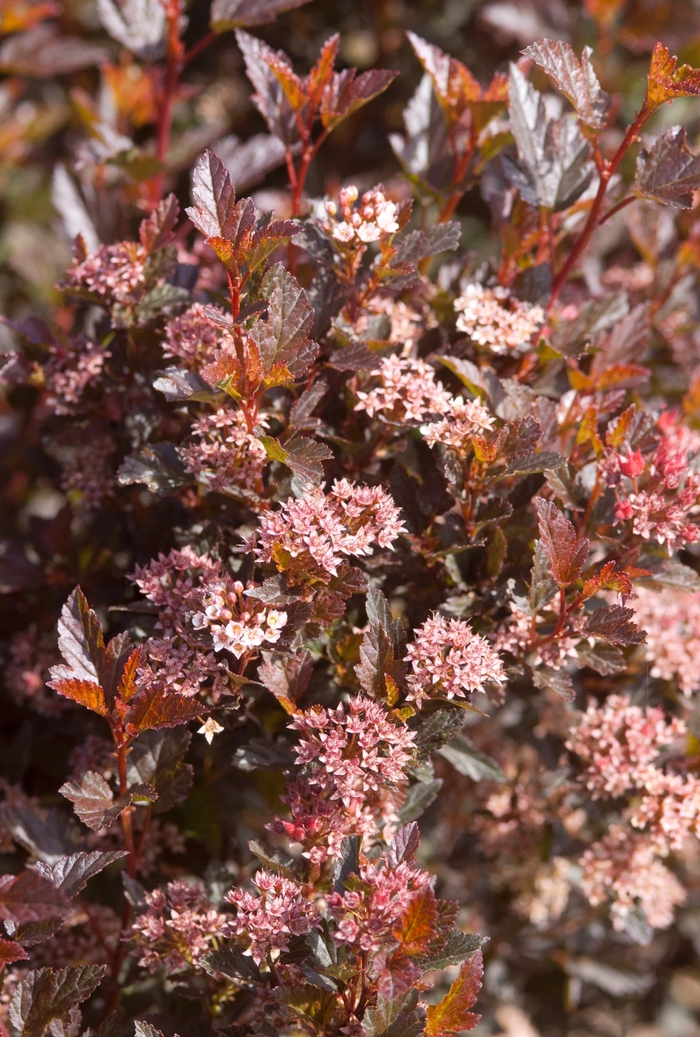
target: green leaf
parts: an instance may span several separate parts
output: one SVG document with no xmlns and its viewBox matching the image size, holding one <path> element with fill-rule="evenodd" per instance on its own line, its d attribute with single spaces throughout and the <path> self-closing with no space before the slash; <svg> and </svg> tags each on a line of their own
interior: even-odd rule
<svg viewBox="0 0 700 1037">
<path fill-rule="evenodd" d="M 278 440 L 273 437 L 263 435 L 258 437 L 265 448 L 269 458 L 287 465 L 302 483 L 310 485 L 320 485 L 324 479 L 324 473 L 321 461 L 332 459 L 333 455 L 329 448 L 319 441 L 303 437 L 293 439 L 283 446 Z"/>
<path fill-rule="evenodd" d="M 537 451 L 532 453 L 516 456 L 510 460 L 506 469 L 502 474 L 506 476 L 530 474 L 557 469 L 567 465 L 567 459 L 553 451 Z"/>
<path fill-rule="evenodd" d="M 420 817 L 436 798 L 442 784 L 441 779 L 434 779 L 424 782 L 418 782 L 409 787 L 404 804 L 399 813 L 399 818 L 403 824 L 413 821 Z"/>
<path fill-rule="evenodd" d="M 154 320 L 165 311 L 186 302 L 190 297 L 190 293 L 185 289 L 166 282 L 155 286 L 143 296 L 136 309 L 136 320 L 140 326 Z"/>
<path fill-rule="evenodd" d="M 294 858 L 279 848 L 268 849 L 255 840 L 249 840 L 248 846 L 252 853 L 270 870 L 278 873 L 289 879 L 298 879 L 298 866 Z"/>
<path fill-rule="evenodd" d="M 593 648 L 584 640 L 576 646 L 576 650 L 581 664 L 589 667 L 603 676 L 611 676 L 625 670 L 627 665 L 622 653 L 614 645 L 597 642 Z"/>
<path fill-rule="evenodd" d="M 243 953 L 237 945 L 230 945 L 208 952 L 199 959 L 201 964 L 210 975 L 218 974 L 235 981 L 243 980 L 249 983 L 260 983 L 261 975 L 258 967 L 252 957 Z"/>
<path fill-rule="evenodd" d="M 379 997 L 375 1006 L 366 1011 L 362 1024 L 367 1037 L 418 1037 L 423 1031 L 425 1023 L 425 1010 L 418 1006 L 419 996 L 417 990 L 411 990 L 390 1000 Z"/>
<path fill-rule="evenodd" d="M 12 998 L 9 1013 L 13 1028 L 23 1037 L 42 1037 L 51 1021 L 65 1016 L 80 1003 L 88 998 L 99 984 L 107 970 L 105 965 L 77 965 L 58 969 L 44 968 L 29 972 L 26 977 L 19 985 Z"/>
<path fill-rule="evenodd" d="M 575 697 L 575 691 L 571 676 L 564 670 L 558 670 L 548 667 L 541 667 L 532 670 L 532 679 L 534 686 L 541 690 L 547 690 L 553 692 L 566 701 L 572 701 Z"/>
<path fill-rule="evenodd" d="M 441 970 L 453 965 L 460 964 L 468 959 L 486 942 L 485 938 L 473 933 L 465 933 L 460 930 L 453 930 L 447 934 L 446 940 L 439 950 L 430 953 L 419 959 L 418 963 L 424 971 Z"/>
</svg>

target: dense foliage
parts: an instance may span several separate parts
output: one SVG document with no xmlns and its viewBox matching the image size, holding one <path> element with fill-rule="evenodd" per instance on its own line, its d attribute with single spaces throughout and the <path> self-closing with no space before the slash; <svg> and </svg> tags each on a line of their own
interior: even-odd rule
<svg viewBox="0 0 700 1037">
<path fill-rule="evenodd" d="M 700 308 L 698 304 L 700 158 L 686 140 L 700 124 L 700 21 L 694 7 L 589 0 L 585 6 L 493 3 L 437 12 L 429 4 L 338 7 L 304 0 L 108 0 L 66 4 L 2 0 L 0 178 L 4 188 L 0 559 L 3 677 L 0 765 L 0 1033 L 5 1037 L 276 1037 L 447 1037 L 461 1033 L 692 1036 L 700 1000 L 700 742 Z"/>
</svg>

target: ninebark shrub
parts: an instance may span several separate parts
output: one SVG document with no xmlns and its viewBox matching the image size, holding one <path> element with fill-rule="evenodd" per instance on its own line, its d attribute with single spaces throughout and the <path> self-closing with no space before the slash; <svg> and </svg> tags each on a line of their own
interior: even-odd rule
<svg viewBox="0 0 700 1037">
<path fill-rule="evenodd" d="M 194 40 L 179 0 L 97 0 L 93 30 L 74 28 L 55 3 L 2 7 L 6 168 L 52 165 L 53 200 L 74 253 L 50 300 L 32 299 L 30 270 L 12 266 L 25 285 L 4 314 L 2 587 L 5 628 L 0 901 L 0 1032 L 27 1037 L 212 1036 L 438 1037 L 501 1026 L 510 1034 L 596 1033 L 595 1011 L 630 1022 L 650 1019 L 652 978 L 687 962 L 697 934 L 700 816 L 697 692 L 700 687 L 700 387 L 697 310 L 699 160 L 669 105 L 698 103 L 700 73 L 656 42 L 643 75 L 620 94 L 614 65 L 634 34 L 617 5 L 587 5 L 586 25 L 598 28 L 599 53 L 558 39 L 536 39 L 482 83 L 465 64 L 412 30 L 407 37 L 421 75 L 381 183 L 363 169 L 346 178 L 319 164 L 340 127 L 371 123 L 395 95 L 397 70 L 347 68 L 335 33 L 305 67 L 248 30 L 304 5 L 304 0 L 213 0 L 209 27 Z M 208 46 L 239 55 L 266 130 L 242 139 L 191 119 L 216 101 L 217 76 L 206 77 Z M 73 106 L 73 124 L 60 128 L 51 94 L 35 86 L 43 75 Z M 477 213 L 483 230 L 478 250 L 464 247 Z M 271 175 L 275 190 L 247 193 Z"/>
</svg>

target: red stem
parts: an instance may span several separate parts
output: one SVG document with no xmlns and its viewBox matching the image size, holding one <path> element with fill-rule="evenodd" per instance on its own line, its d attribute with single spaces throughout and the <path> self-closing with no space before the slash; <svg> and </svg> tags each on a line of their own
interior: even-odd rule
<svg viewBox="0 0 700 1037">
<path fill-rule="evenodd" d="M 585 224 L 570 253 L 554 281 L 548 311 L 550 311 L 582 254 L 586 248 L 594 231 L 598 225 L 598 218 L 603 205 L 609 182 L 617 169 L 624 155 L 651 114 L 645 101 L 640 111 L 628 129 L 623 140 L 613 158 L 604 165 L 600 173 L 599 187 Z"/>
<path fill-rule="evenodd" d="M 216 39 L 218 35 L 215 31 L 211 30 L 188 50 L 183 56 L 182 63 L 183 68 L 187 65 L 212 42 Z"/>
<path fill-rule="evenodd" d="M 170 140 L 173 108 L 179 85 L 179 78 L 184 64 L 184 48 L 179 34 L 180 24 L 179 0 L 167 0 L 166 16 L 168 25 L 167 36 L 166 71 L 162 105 L 158 118 L 157 131 L 156 158 L 162 163 L 166 161 Z M 166 171 L 162 170 L 150 181 L 150 194 L 154 206 L 162 199 Z"/>
</svg>

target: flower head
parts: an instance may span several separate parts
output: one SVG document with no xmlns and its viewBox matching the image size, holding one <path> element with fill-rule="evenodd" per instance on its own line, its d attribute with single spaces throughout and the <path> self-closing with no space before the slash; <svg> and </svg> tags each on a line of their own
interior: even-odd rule
<svg viewBox="0 0 700 1037">
<path fill-rule="evenodd" d="M 378 375 L 380 385 L 369 391 L 359 391 L 355 410 L 364 411 L 371 417 L 378 416 L 383 420 L 399 424 L 417 424 L 433 415 L 447 413 L 451 403 L 451 396 L 436 379 L 433 369 L 424 361 L 418 358 L 402 358 L 394 355 L 381 360 Z"/>
<path fill-rule="evenodd" d="M 457 321 L 458 329 L 468 334 L 474 342 L 487 347 L 494 353 L 502 354 L 527 348 L 533 335 L 544 322 L 545 314 L 541 307 L 533 306 L 512 297 L 509 291 L 503 287 L 487 288 L 475 283 L 469 283 L 455 302 L 455 309 L 459 314 Z"/>
<path fill-rule="evenodd" d="M 411 662 L 412 671 L 407 678 L 409 689 L 408 698 L 416 702 L 418 708 L 429 697 L 441 697 L 451 699 L 455 697 L 465 697 L 471 692 L 484 690 L 484 686 L 489 680 L 501 684 L 506 680 L 501 659 L 484 638 L 474 633 L 466 622 L 435 615 L 416 630 L 414 642 L 407 647 L 407 657 Z"/>
<path fill-rule="evenodd" d="M 258 964 L 271 955 L 276 958 L 279 953 L 288 950 L 291 937 L 305 934 L 318 927 L 320 920 L 319 911 L 306 895 L 302 886 L 294 881 L 262 869 L 256 873 L 254 881 L 260 893 L 255 894 L 239 889 L 233 889 L 225 898 L 237 907 L 236 919 L 228 921 L 221 931 L 224 936 L 245 936 L 249 941 L 249 953 Z"/>
<path fill-rule="evenodd" d="M 374 545 L 385 549 L 405 530 L 394 502 L 382 488 L 358 485 L 344 479 L 336 482 L 327 496 L 321 489 L 311 489 L 300 499 L 290 499 L 284 502 L 280 510 L 263 514 L 260 521 L 260 543 L 256 553 L 261 561 L 275 561 L 278 568 L 285 571 L 290 580 L 307 578 L 309 574 L 326 584 L 337 572 L 345 557 L 369 555 Z"/>
</svg>

